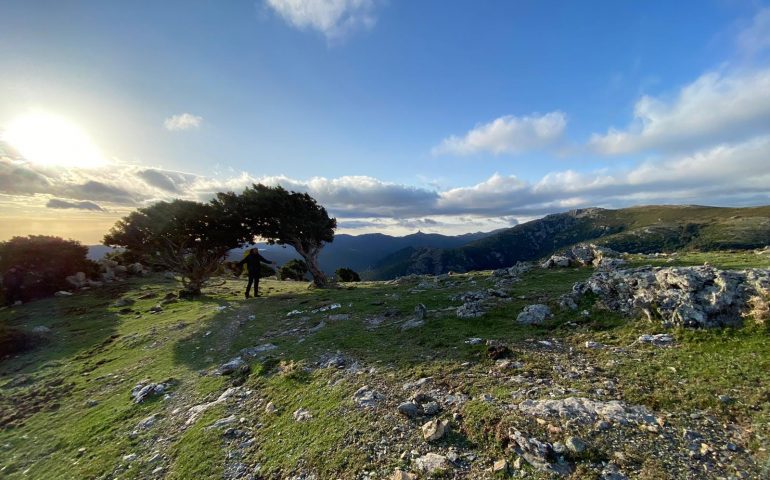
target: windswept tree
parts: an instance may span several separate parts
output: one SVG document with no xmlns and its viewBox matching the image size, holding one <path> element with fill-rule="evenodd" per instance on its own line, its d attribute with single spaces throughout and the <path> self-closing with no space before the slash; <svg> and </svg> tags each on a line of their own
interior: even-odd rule
<svg viewBox="0 0 770 480">
<path fill-rule="evenodd" d="M 314 284 L 319 287 L 325 287 L 328 281 L 319 266 L 317 258 L 324 245 L 333 241 L 336 219 L 330 218 L 325 208 L 320 206 L 310 194 L 288 191 L 279 186 L 273 187 L 258 184 L 254 184 L 239 195 L 231 192 L 218 194 L 212 204 L 224 211 L 227 216 L 227 223 L 233 225 L 240 224 L 247 234 L 240 239 L 245 243 L 253 243 L 258 236 L 270 244 L 291 245 L 304 260 L 313 278 Z"/>
<path fill-rule="evenodd" d="M 181 277 L 183 285 L 181 295 L 189 297 L 199 295 L 203 286 L 217 270 L 226 257 L 228 251 L 239 246 L 243 233 L 240 224 L 229 224 L 219 205 L 215 203 L 205 204 L 197 202 L 181 200 L 175 200 L 170 202 L 160 202 L 146 208 L 133 212 L 119 221 L 104 238 L 103 244 L 114 247 L 123 247 L 133 255 L 140 257 L 145 263 L 172 271 Z"/>
</svg>

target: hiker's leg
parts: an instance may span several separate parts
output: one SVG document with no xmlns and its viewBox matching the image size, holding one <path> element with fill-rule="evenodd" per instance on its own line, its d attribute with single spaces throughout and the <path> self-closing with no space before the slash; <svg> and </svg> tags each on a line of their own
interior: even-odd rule
<svg viewBox="0 0 770 480">
<path fill-rule="evenodd" d="M 260 278 L 259 275 L 255 275 L 254 278 L 254 295 L 255 297 L 259 296 L 259 282 Z"/>
<path fill-rule="evenodd" d="M 250 297 L 250 292 L 252 285 L 253 281 L 253 277 L 250 275 L 249 274 L 247 286 L 245 294 L 245 297 L 248 298 Z"/>
</svg>

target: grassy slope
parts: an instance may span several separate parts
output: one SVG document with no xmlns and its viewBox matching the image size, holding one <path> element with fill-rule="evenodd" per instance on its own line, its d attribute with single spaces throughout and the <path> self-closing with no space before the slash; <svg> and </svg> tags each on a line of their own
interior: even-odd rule
<svg viewBox="0 0 770 480">
<path fill-rule="evenodd" d="M 575 312 L 561 312 L 548 327 L 516 326 L 514 318 L 524 305 L 541 301 L 550 302 L 590 274 L 590 270 L 534 270 L 512 288 L 512 301 L 476 320 L 459 320 L 450 313 L 433 315 L 423 328 L 402 332 L 397 324 L 369 330 L 365 319 L 394 307 L 408 315 L 418 302 L 434 310 L 457 304 L 450 299 L 457 293 L 492 285 L 487 273 L 451 277 L 456 284 L 445 289 L 409 293 L 415 284 L 364 283 L 349 289 L 327 291 L 307 290 L 304 284 L 266 280 L 262 286 L 267 297 L 246 302 L 239 296 L 240 280 L 210 290 L 202 301 L 170 303 L 161 314 L 145 313 L 158 299 L 138 300 L 134 308 L 142 315 L 120 315 L 111 304 L 117 296 L 157 292 L 160 297 L 176 288 L 172 282 L 158 278 L 139 280 L 66 298 L 51 299 L 0 312 L 0 319 L 18 327 L 50 326 L 54 333 L 46 346 L 0 363 L 0 414 L 6 424 L 0 432 L 0 475 L 9 478 L 147 478 L 159 465 L 165 478 L 220 478 L 231 465 L 221 432 L 205 426 L 231 413 L 223 404 L 208 411 L 194 426 L 182 430 L 178 411 L 219 396 L 234 380 L 206 373 L 242 349 L 270 341 L 279 346 L 270 359 L 252 362 L 252 372 L 243 385 L 254 392 L 237 412 L 256 436 L 254 445 L 244 450 L 244 462 L 266 474 L 284 475 L 304 469 L 316 471 L 323 477 L 348 478 L 374 464 L 384 473 L 401 464 L 400 451 L 378 452 L 378 442 L 404 421 L 393 418 L 394 404 L 376 413 L 354 407 L 350 395 L 365 383 L 398 392 L 404 382 L 429 375 L 442 379 L 447 388 L 473 397 L 488 392 L 499 398 L 509 398 L 515 387 L 487 374 L 492 362 L 483 355 L 483 347 L 463 344 L 468 337 L 494 338 L 511 344 L 531 375 L 565 381 L 552 365 L 572 361 L 570 356 L 545 356 L 526 339 L 556 338 L 580 351 L 587 338 L 611 345 L 629 345 L 639 333 L 659 332 L 659 327 L 625 320 L 606 312 L 594 311 L 590 320 L 580 319 Z M 664 350 L 644 349 L 617 357 L 604 374 L 617 377 L 623 400 L 675 412 L 704 409 L 727 421 L 753 427 L 754 434 L 745 444 L 761 458 L 769 434 L 770 358 L 767 329 L 749 327 L 718 332 L 674 332 L 682 348 Z M 472 400 L 463 407 L 465 426 L 442 443 L 478 448 L 480 469 L 505 453 L 490 435 L 490 426 L 510 416 L 503 407 Z M 695 253 L 676 256 L 675 264 L 711 264 L 733 267 L 770 265 L 769 255 Z M 329 369 L 302 370 L 324 353 L 340 351 L 372 368 L 351 376 Z M 137 405 L 129 399 L 130 388 L 143 379 L 174 382 L 169 400 L 156 399 Z M 286 318 L 287 311 L 308 310 L 332 303 L 344 305 L 333 313 L 351 313 L 350 320 L 330 321 L 315 334 L 307 330 L 323 319 L 323 314 Z M 158 426 L 133 438 L 129 434 L 140 420 L 154 413 L 161 415 Z M 609 360 L 607 351 L 585 350 L 585 361 L 603 365 Z M 310 409 L 315 417 L 308 423 L 296 423 L 290 414 L 299 407 Z M 724 406 L 716 397 L 727 392 L 740 401 Z M 264 404 L 271 400 L 280 408 L 277 415 L 264 414 Z M 591 380 L 578 378 L 572 387 L 589 389 Z M 638 258 L 634 263 L 666 263 L 666 259 Z M 124 454 L 139 453 L 142 461 L 123 461 Z M 411 429 L 406 441 L 419 441 L 418 429 Z M 155 451 L 161 455 L 157 462 L 146 461 Z M 282 362 L 284 374 L 277 374 L 275 365 Z M 98 402 L 96 406 L 85 406 L 88 399 Z"/>
</svg>

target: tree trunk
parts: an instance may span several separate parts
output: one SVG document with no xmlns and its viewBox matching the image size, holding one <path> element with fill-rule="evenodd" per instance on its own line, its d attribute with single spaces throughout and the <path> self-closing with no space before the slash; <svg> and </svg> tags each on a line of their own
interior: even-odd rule
<svg viewBox="0 0 770 480">
<path fill-rule="evenodd" d="M 320 252 L 320 249 L 315 249 L 309 252 L 305 252 L 304 250 L 298 249 L 298 253 L 303 257 L 313 278 L 313 282 L 316 287 L 322 288 L 327 286 L 328 282 L 325 275 L 317 264 L 317 257 Z"/>
</svg>

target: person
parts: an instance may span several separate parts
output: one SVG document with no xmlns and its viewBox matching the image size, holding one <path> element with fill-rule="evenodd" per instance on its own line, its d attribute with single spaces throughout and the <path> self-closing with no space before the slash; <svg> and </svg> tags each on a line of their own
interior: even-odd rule
<svg viewBox="0 0 770 480">
<path fill-rule="evenodd" d="M 259 296 L 258 292 L 261 266 L 262 262 L 275 265 L 275 261 L 274 263 L 260 255 L 257 248 L 252 248 L 244 258 L 237 265 L 242 270 L 238 273 L 239 277 L 245 264 L 246 265 L 248 274 L 248 281 L 245 293 L 245 298 L 250 298 L 250 292 L 253 284 L 255 297 Z"/>
<path fill-rule="evenodd" d="M 24 273 L 21 267 L 14 265 L 8 269 L 2 277 L 2 281 L 4 292 L 4 294 L 7 305 L 14 305 L 16 302 L 21 300 L 21 293 L 24 277 Z"/>
</svg>

